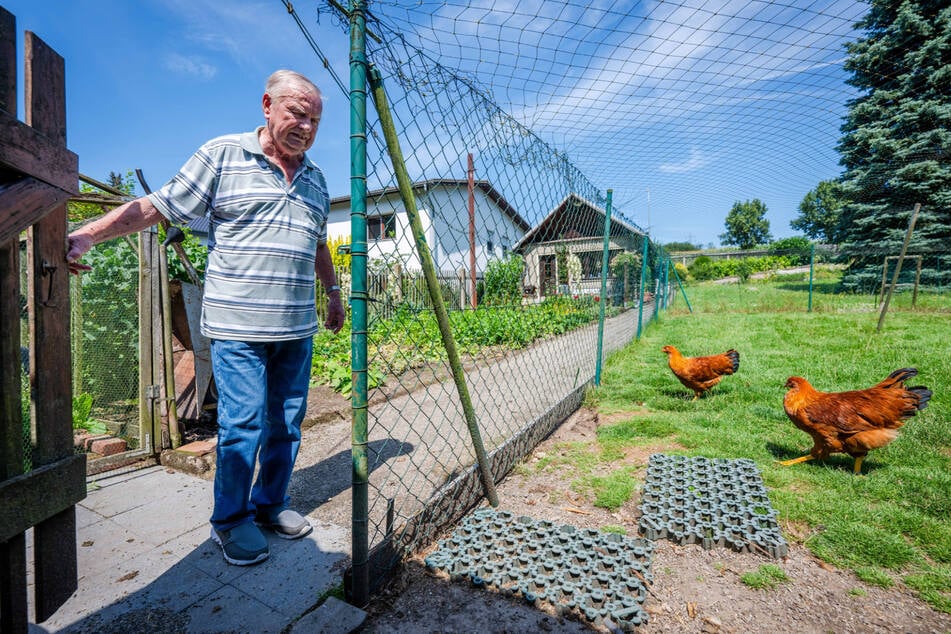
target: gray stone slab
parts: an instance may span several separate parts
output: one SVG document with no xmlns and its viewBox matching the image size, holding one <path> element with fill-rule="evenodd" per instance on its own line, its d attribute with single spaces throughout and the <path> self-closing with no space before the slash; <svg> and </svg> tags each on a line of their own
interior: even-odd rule
<svg viewBox="0 0 951 634">
<path fill-rule="evenodd" d="M 75 506 L 76 516 L 76 524 L 77 530 L 81 530 L 90 525 L 103 519 L 104 516 L 84 506 L 80 503 Z"/>
<path fill-rule="evenodd" d="M 245 593 L 256 597 L 274 609 L 288 616 L 297 617 L 316 605 L 325 593 L 340 582 L 340 573 L 334 571 L 334 567 L 349 556 L 341 544 L 341 538 L 345 533 L 342 528 L 320 523 L 310 535 L 297 540 L 286 540 L 269 535 L 271 553 L 268 560 L 257 566 L 249 567 L 247 573 L 236 578 L 230 583 Z"/>
<path fill-rule="evenodd" d="M 186 618 L 185 632 L 189 634 L 221 634 L 225 632 L 267 634 L 279 634 L 291 623 L 292 619 L 266 605 L 257 599 L 231 586 L 225 586 L 220 591 L 199 600 L 188 606 L 183 613 Z"/>
<path fill-rule="evenodd" d="M 154 546 L 143 539 L 135 532 L 109 519 L 102 519 L 77 531 L 77 563 L 80 578 L 94 577 L 102 573 L 107 573 L 119 563 L 153 550 Z"/>
<path fill-rule="evenodd" d="M 171 472 L 161 467 L 153 467 L 97 480 L 89 484 L 87 496 L 81 503 L 81 505 L 106 517 L 111 517 L 157 500 L 172 500 L 177 486 L 190 482 L 202 482 L 192 477 L 176 472 Z"/>
<path fill-rule="evenodd" d="M 193 479 L 192 484 L 183 486 L 177 490 L 168 492 L 167 497 L 161 497 L 112 516 L 113 521 L 134 529 L 143 539 L 156 546 L 161 545 L 199 527 L 205 527 L 206 531 L 210 530 L 209 520 L 213 505 L 211 484 Z M 209 485 L 202 486 L 196 483 Z"/>
<path fill-rule="evenodd" d="M 181 560 L 167 569 L 150 582 L 112 602 L 99 601 L 99 605 L 90 605 L 100 597 L 90 591 L 85 591 L 75 598 L 83 604 L 74 610 L 76 604 L 64 606 L 44 625 L 59 626 L 55 631 L 65 634 L 138 631 L 181 631 L 176 629 L 154 629 L 161 623 L 163 628 L 186 620 L 182 615 L 187 606 L 207 596 L 221 591 L 225 586 L 211 580 L 203 572 Z M 150 564 L 163 564 L 164 562 L 146 557 L 139 560 L 145 569 Z M 74 619 L 66 625 L 60 623 Z M 149 576 L 147 571 L 141 580 Z"/>
<path fill-rule="evenodd" d="M 362 625 L 366 618 L 366 612 L 341 600 L 331 596 L 316 609 L 300 618 L 290 630 L 290 634 L 348 634 L 356 630 Z"/>
</svg>

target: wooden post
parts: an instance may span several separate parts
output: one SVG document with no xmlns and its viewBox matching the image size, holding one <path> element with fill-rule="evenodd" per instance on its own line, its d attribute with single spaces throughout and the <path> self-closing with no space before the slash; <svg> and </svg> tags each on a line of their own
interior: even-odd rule
<svg viewBox="0 0 951 634">
<path fill-rule="evenodd" d="M 476 256 L 476 236 L 475 213 L 474 188 L 474 163 L 473 156 L 470 152 L 468 155 L 468 168 L 467 172 L 468 180 L 468 201 L 469 223 L 470 271 L 470 302 L 473 309 L 477 308 Z"/>
<path fill-rule="evenodd" d="M 891 298 L 898 281 L 899 276 L 903 261 L 913 232 L 917 217 L 921 207 L 920 203 L 916 203 L 911 216 L 904 240 L 902 248 L 888 293 L 883 304 L 877 327 L 877 331 L 881 331 Z"/>
</svg>

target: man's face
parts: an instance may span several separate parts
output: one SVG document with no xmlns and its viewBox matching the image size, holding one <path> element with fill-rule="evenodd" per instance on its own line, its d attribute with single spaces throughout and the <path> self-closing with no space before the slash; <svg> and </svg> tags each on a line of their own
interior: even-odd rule
<svg viewBox="0 0 951 634">
<path fill-rule="evenodd" d="M 322 99 L 311 91 L 294 88 L 285 90 L 278 96 L 273 98 L 266 93 L 263 102 L 265 116 L 270 134 L 279 152 L 286 155 L 301 155 L 313 145 L 316 135 L 322 111 Z"/>
</svg>

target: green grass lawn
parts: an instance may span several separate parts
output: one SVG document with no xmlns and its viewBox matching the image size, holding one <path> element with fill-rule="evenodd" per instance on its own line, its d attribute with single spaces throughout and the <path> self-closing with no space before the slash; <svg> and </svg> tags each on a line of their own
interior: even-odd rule
<svg viewBox="0 0 951 634">
<path fill-rule="evenodd" d="M 670 452 L 719 458 L 751 458 L 758 464 L 788 541 L 802 543 L 826 562 L 851 570 L 866 583 L 887 587 L 902 582 L 935 608 L 951 614 L 951 347 L 951 293 L 920 293 L 914 308 L 910 292 L 894 296 L 880 333 L 875 297 L 835 294 L 835 272 L 816 276 L 811 309 L 808 313 L 808 279 L 802 275 L 738 284 L 699 283 L 686 288 L 692 314 L 681 296 L 636 341 L 606 360 L 600 387 L 591 390 L 587 402 L 613 423 L 600 428 L 594 458 L 603 465 L 619 458 L 625 446 L 674 446 Z M 934 394 L 927 408 L 905 424 L 896 442 L 868 454 L 859 477 L 852 474 L 852 458 L 841 453 L 824 462 L 813 461 L 785 467 L 776 462 L 808 453 L 813 440 L 791 424 L 782 407 L 786 377 L 800 375 L 821 391 L 839 391 L 866 388 L 884 379 L 892 370 L 911 365 L 920 373 L 911 383 L 927 385 Z M 698 400 L 669 372 L 661 346 L 671 343 L 688 356 L 711 354 L 734 348 L 741 352 L 740 370 Z M 584 487 L 592 489 L 598 504 L 615 508 L 635 492 L 627 485 L 633 467 L 618 461 L 615 475 L 582 478 Z"/>
</svg>

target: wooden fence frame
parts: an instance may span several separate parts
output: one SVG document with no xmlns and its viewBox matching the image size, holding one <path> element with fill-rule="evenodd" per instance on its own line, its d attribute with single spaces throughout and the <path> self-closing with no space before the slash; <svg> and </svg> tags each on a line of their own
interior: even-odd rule
<svg viewBox="0 0 951 634">
<path fill-rule="evenodd" d="M 78 586 L 75 505 L 86 496 L 85 456 L 74 454 L 71 419 L 72 401 L 69 315 L 69 283 L 65 255 L 68 198 L 78 192 L 78 157 L 66 148 L 65 61 L 32 32 L 24 33 L 25 99 L 25 124 L 17 120 L 16 21 L 13 15 L 0 6 L 0 324 L 0 474 L 0 624 L 0 632 L 28 632 L 26 531 L 32 528 L 34 549 L 35 617 L 38 623 L 48 619 L 71 595 Z M 32 469 L 25 473 L 24 422 L 21 417 L 20 265 L 19 236 L 27 230 L 27 298 L 30 334 L 29 375 L 31 390 Z"/>
</svg>

